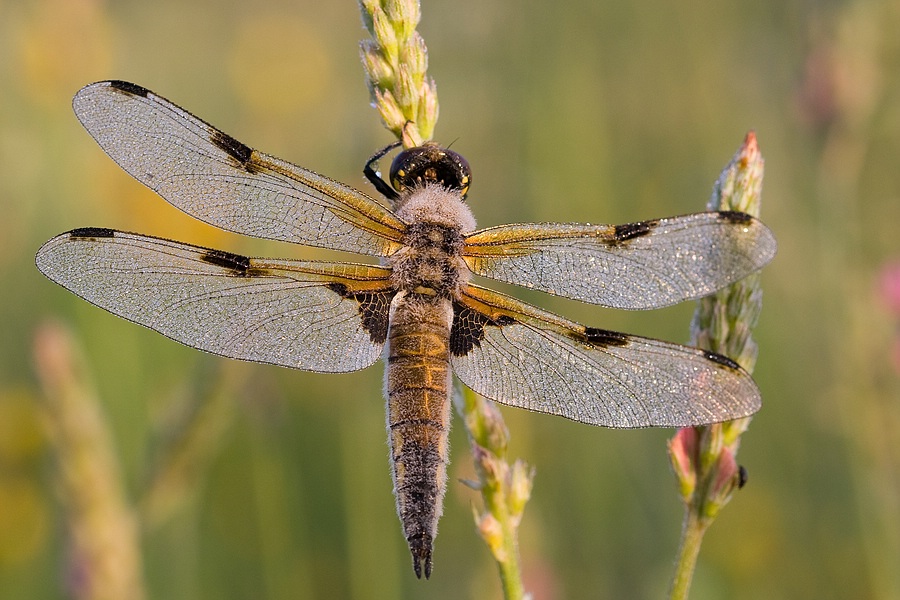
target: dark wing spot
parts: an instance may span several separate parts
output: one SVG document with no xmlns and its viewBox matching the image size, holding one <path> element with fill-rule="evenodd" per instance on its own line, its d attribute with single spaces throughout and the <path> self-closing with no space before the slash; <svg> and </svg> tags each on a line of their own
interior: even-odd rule
<svg viewBox="0 0 900 600">
<path fill-rule="evenodd" d="M 584 327 L 584 341 L 592 345 L 604 347 L 618 347 L 627 345 L 629 342 L 629 336 L 618 332 L 596 328 L 588 327 Z"/>
<path fill-rule="evenodd" d="M 718 364 L 737 371 L 741 371 L 742 369 L 739 364 L 726 356 L 705 350 L 703 352 L 705 358 Z"/>
<path fill-rule="evenodd" d="M 451 354 L 455 356 L 464 356 L 475 347 L 479 346 L 484 337 L 484 328 L 493 322 L 490 318 L 483 314 L 473 310 L 462 304 L 454 303 L 454 316 L 451 331 L 449 347 Z"/>
<path fill-rule="evenodd" d="M 394 291 L 390 292 L 362 293 L 353 296 L 360 303 L 359 310 L 362 320 L 363 328 L 368 332 L 373 343 L 378 344 L 384 343 L 387 339 L 390 302 Z"/>
<path fill-rule="evenodd" d="M 248 146 L 231 137 L 225 133 L 211 127 L 209 132 L 211 142 L 234 159 L 245 169 L 252 170 L 249 166 L 253 150 Z"/>
<path fill-rule="evenodd" d="M 748 480 L 748 471 L 743 465 L 739 465 L 738 470 L 738 489 L 743 488 L 746 484 Z"/>
<path fill-rule="evenodd" d="M 113 89 L 128 95 L 147 97 L 149 90 L 133 83 L 119 80 L 113 80 L 108 82 L 111 89 Z"/>
<path fill-rule="evenodd" d="M 460 303 L 454 303 L 454 317 L 451 331 L 449 348 L 452 355 L 457 356 L 463 356 L 469 353 L 474 347 L 478 347 L 484 338 L 484 329 L 488 326 L 502 327 L 516 323 L 516 319 L 504 315 L 493 319 Z"/>
<path fill-rule="evenodd" d="M 389 319 L 389 310 L 394 291 L 360 292 L 352 292 L 345 284 L 337 283 L 328 283 L 327 287 L 344 298 L 352 298 L 358 302 L 363 329 L 369 334 L 371 341 L 375 344 L 383 344 L 387 338 Z"/>
<path fill-rule="evenodd" d="M 733 224 L 740 225 L 749 224 L 754 218 L 750 215 L 742 212 L 734 211 L 718 211 L 719 218 Z"/>
<path fill-rule="evenodd" d="M 203 261 L 225 268 L 233 270 L 236 276 L 247 276 L 250 265 L 250 260 L 248 257 L 220 250 L 208 250 L 201 258 Z"/>
<path fill-rule="evenodd" d="M 72 238 L 111 238 L 115 237 L 115 230 L 107 228 L 91 227 L 81 228 L 75 229 L 69 232 L 69 236 Z"/>
<path fill-rule="evenodd" d="M 641 222 L 618 225 L 614 226 L 614 242 L 619 243 L 647 235 L 658 225 L 659 220 L 651 220 Z"/>
</svg>

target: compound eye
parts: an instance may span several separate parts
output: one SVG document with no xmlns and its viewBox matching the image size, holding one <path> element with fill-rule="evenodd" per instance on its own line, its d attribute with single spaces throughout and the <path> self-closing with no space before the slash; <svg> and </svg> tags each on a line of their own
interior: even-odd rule
<svg viewBox="0 0 900 600">
<path fill-rule="evenodd" d="M 449 176 L 446 185 L 451 188 L 458 190 L 463 200 L 467 195 L 471 181 L 471 169 L 467 160 L 459 154 L 450 150 L 445 150 L 446 158 L 452 165 L 450 171 L 452 171 L 452 184 Z"/>
<path fill-rule="evenodd" d="M 401 151 L 395 158 L 391 167 L 390 178 L 393 188 L 400 192 L 429 183 L 436 183 L 448 189 L 457 191 L 464 199 L 470 185 L 471 171 L 468 163 L 460 154 L 433 144 L 429 144 Z"/>
</svg>

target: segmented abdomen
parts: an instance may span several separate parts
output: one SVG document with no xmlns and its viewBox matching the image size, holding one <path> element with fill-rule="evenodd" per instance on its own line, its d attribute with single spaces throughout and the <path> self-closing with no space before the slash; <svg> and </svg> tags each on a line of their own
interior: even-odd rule
<svg viewBox="0 0 900 600">
<path fill-rule="evenodd" d="M 450 301 L 426 295 L 399 292 L 392 301 L 388 340 L 389 349 L 386 380 L 387 418 L 395 494 L 399 516 L 413 557 L 413 566 L 418 577 L 431 575 L 432 547 L 446 487 L 446 466 L 448 462 L 448 441 L 451 385 L 449 362 L 449 339 L 453 313 Z"/>
</svg>

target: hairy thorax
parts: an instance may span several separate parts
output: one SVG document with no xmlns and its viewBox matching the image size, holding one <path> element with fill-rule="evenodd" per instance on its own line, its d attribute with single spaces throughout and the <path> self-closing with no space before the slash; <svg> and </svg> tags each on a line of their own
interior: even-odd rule
<svg viewBox="0 0 900 600">
<path fill-rule="evenodd" d="M 397 215 L 410 224 L 404 236 L 404 247 L 386 260 L 393 271 L 392 277 L 396 288 L 408 292 L 445 298 L 454 298 L 467 285 L 470 273 L 461 255 L 464 242 L 464 235 L 474 230 L 475 222 L 470 211 L 458 194 L 437 185 L 427 185 L 403 195 L 397 203 Z"/>
</svg>

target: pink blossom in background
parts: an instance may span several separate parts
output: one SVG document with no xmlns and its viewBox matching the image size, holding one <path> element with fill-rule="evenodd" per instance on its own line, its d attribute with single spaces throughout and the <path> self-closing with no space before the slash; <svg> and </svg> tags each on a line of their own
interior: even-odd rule
<svg viewBox="0 0 900 600">
<path fill-rule="evenodd" d="M 896 315 L 900 316 L 900 263 L 894 263 L 886 266 L 882 269 L 879 280 L 879 295 L 890 311 Z"/>
<path fill-rule="evenodd" d="M 895 318 L 895 335 L 892 344 L 891 353 L 893 365 L 898 372 L 900 372 L 900 262 L 896 262 L 883 267 L 879 276 L 878 289 L 878 294 L 882 302 L 892 314 Z"/>
</svg>

